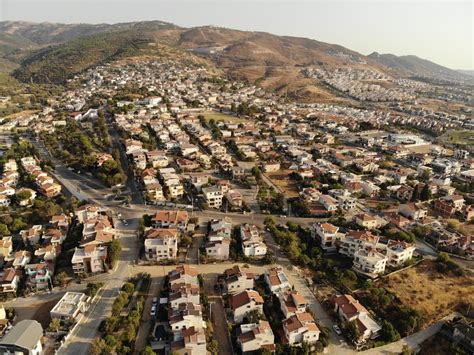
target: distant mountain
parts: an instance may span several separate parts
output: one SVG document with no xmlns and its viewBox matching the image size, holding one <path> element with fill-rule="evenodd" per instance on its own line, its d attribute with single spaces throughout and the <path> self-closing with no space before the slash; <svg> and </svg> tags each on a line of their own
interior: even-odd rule
<svg viewBox="0 0 474 355">
<path fill-rule="evenodd" d="M 442 79 L 448 79 L 461 80 L 466 79 L 465 74 L 459 72 L 445 67 L 425 59 L 423 59 L 413 55 L 402 56 L 398 56 L 391 54 L 380 54 L 376 52 L 372 52 L 368 57 L 377 62 L 400 73 L 402 75 L 421 76 L 432 77 Z"/>
<path fill-rule="evenodd" d="M 458 70 L 456 71 L 462 74 L 472 76 L 474 77 L 474 70 Z"/>
<path fill-rule="evenodd" d="M 198 57 L 224 71 L 233 78 L 254 82 L 267 89 L 289 93 L 298 98 L 323 98 L 335 95 L 329 89 L 302 75 L 302 67 L 313 66 L 329 69 L 344 67 L 371 69 L 397 77 L 425 76 L 438 78 L 465 79 L 466 75 L 414 56 L 397 57 L 393 55 L 373 53 L 366 56 L 341 46 L 304 38 L 274 35 L 269 33 L 236 30 L 211 26 L 185 28 L 159 21 L 126 23 L 90 25 L 86 24 L 62 24 L 15 22 L 0 22 L 0 68 L 6 71 L 18 66 L 13 75 L 23 81 L 64 83 L 66 79 L 83 70 L 101 63 L 133 55 L 160 55 L 171 52 L 176 59 L 182 56 Z"/>
</svg>

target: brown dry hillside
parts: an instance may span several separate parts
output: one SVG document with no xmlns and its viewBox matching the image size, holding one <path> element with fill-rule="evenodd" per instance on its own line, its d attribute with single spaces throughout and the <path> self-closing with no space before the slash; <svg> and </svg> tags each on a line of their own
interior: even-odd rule
<svg viewBox="0 0 474 355">
<path fill-rule="evenodd" d="M 431 323 L 455 311 L 460 302 L 468 303 L 474 306 L 474 277 L 469 275 L 463 276 L 446 276 L 437 272 L 433 261 L 426 260 L 419 265 L 389 277 L 387 281 L 386 287 L 390 292 L 394 293 L 403 304 L 420 312 L 425 316 L 429 323 Z"/>
</svg>

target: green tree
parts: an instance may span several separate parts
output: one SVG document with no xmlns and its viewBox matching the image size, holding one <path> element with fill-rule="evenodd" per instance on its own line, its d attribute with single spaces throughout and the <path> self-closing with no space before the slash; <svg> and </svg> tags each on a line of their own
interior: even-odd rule
<svg viewBox="0 0 474 355">
<path fill-rule="evenodd" d="M 146 346 L 141 352 L 140 354 L 143 355 L 156 355 L 156 354 L 150 346 Z"/>
<path fill-rule="evenodd" d="M 58 285 L 62 287 L 66 286 L 67 282 L 67 279 L 68 275 L 66 274 L 67 273 L 63 271 L 59 273 L 54 277 L 54 281 L 55 285 Z"/>
<path fill-rule="evenodd" d="M 116 239 L 112 241 L 109 246 L 108 249 L 109 260 L 112 267 L 113 267 L 118 260 L 122 249 L 120 241 L 117 239 Z"/>
<path fill-rule="evenodd" d="M 264 257 L 263 262 L 267 265 L 275 264 L 276 260 L 276 258 L 273 252 L 274 251 L 268 250 Z"/>
<path fill-rule="evenodd" d="M 129 281 L 122 286 L 122 291 L 123 291 L 129 295 L 132 295 L 135 289 L 135 285 Z"/>
<path fill-rule="evenodd" d="M 440 252 L 436 260 L 437 260 L 437 262 L 445 264 L 449 263 L 450 259 L 449 255 L 448 254 L 444 252 Z"/>
<path fill-rule="evenodd" d="M 388 342 L 392 342 L 396 341 L 400 339 L 400 335 L 398 332 L 391 323 L 385 320 L 383 321 L 382 322 L 382 327 L 381 334 L 384 339 Z"/>
<path fill-rule="evenodd" d="M 344 332 L 351 341 L 358 341 L 360 337 L 361 336 L 360 331 L 355 322 L 345 322 L 342 324 L 342 328 Z"/>
<path fill-rule="evenodd" d="M 105 355 L 104 353 L 106 350 L 106 346 L 107 348 L 105 341 L 101 338 L 96 338 L 92 341 L 91 346 L 91 354 L 96 355 Z"/>
<path fill-rule="evenodd" d="M 47 328 L 49 332 L 57 332 L 60 328 L 60 320 L 57 318 L 53 318 L 49 324 L 48 328 Z"/>
<path fill-rule="evenodd" d="M 431 199 L 431 191 L 427 183 L 426 183 L 423 188 L 420 195 L 420 199 L 423 201 L 426 201 Z"/>
<path fill-rule="evenodd" d="M 0 236 L 10 236 L 11 234 L 7 226 L 8 225 L 6 225 L 2 223 L 0 223 Z"/>
<path fill-rule="evenodd" d="M 16 199 L 17 197 L 18 201 L 22 201 L 29 200 L 32 196 L 32 192 L 26 189 L 23 189 L 16 194 Z"/>
<path fill-rule="evenodd" d="M 207 350 L 213 355 L 217 355 L 219 351 L 219 346 L 218 342 L 214 339 L 212 339 L 207 345 Z"/>
<path fill-rule="evenodd" d="M 418 184 L 413 190 L 412 194 L 411 201 L 414 202 L 418 201 L 420 198 L 420 192 L 418 186 Z"/>
</svg>

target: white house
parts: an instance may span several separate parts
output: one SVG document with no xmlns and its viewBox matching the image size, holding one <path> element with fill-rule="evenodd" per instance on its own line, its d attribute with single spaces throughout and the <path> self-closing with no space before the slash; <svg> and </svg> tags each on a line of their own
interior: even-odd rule
<svg viewBox="0 0 474 355">
<path fill-rule="evenodd" d="M 246 290 L 239 293 L 233 295 L 230 299 L 230 307 L 233 313 L 233 318 L 235 323 L 238 324 L 242 323 L 247 314 L 253 311 L 256 311 L 263 314 L 263 307 L 264 301 L 261 295 L 257 291 L 251 290 Z"/>
<path fill-rule="evenodd" d="M 356 251 L 354 255 L 353 266 L 352 268 L 357 272 L 372 278 L 378 277 L 377 276 L 384 273 L 388 258 L 384 255 L 374 249 L 369 249 L 367 250 L 361 249 Z"/>
<path fill-rule="evenodd" d="M 218 209 L 222 206 L 223 194 L 222 190 L 218 187 L 216 186 L 212 186 L 210 187 L 206 187 L 202 188 L 202 190 L 204 197 L 205 202 L 210 208 L 214 208 Z"/>
<path fill-rule="evenodd" d="M 265 272 L 264 277 L 265 281 L 269 288 L 272 293 L 278 294 L 282 292 L 291 290 L 292 287 L 290 283 L 288 278 L 281 267 L 275 267 L 269 269 Z"/>
<path fill-rule="evenodd" d="M 346 294 L 333 297 L 334 311 L 338 316 L 341 321 L 348 322 L 354 322 L 359 329 L 361 336 L 360 340 L 373 339 L 380 335 L 381 327 L 371 318 L 367 309 L 351 296 Z"/>
<path fill-rule="evenodd" d="M 265 349 L 271 351 L 275 351 L 274 335 L 272 330 L 268 322 L 264 320 L 260 320 L 259 323 L 243 324 L 240 327 L 241 333 L 237 339 L 237 342 L 241 348 L 243 353 L 252 351 L 256 351 L 260 349 Z"/>
<path fill-rule="evenodd" d="M 178 233 L 177 229 L 151 229 L 146 231 L 144 244 L 145 250 L 145 256 L 147 260 L 152 261 L 159 261 L 176 259 L 178 254 Z"/>
<path fill-rule="evenodd" d="M 388 260 L 388 264 L 395 267 L 403 264 L 407 261 L 411 259 L 416 248 L 413 244 L 405 242 L 406 241 L 389 240 L 387 245 L 386 254 Z"/>
<path fill-rule="evenodd" d="M 329 252 L 336 251 L 336 242 L 338 239 L 338 233 L 339 227 L 333 225 L 329 223 L 314 223 L 311 228 L 312 237 L 318 240 L 320 244 L 324 251 Z"/>
<path fill-rule="evenodd" d="M 300 346 L 304 343 L 312 344 L 318 341 L 320 335 L 320 331 L 315 322 L 313 316 L 309 313 L 305 312 L 303 313 L 297 313 L 284 320 L 283 321 L 283 328 L 286 339 L 289 345 L 294 346 Z"/>
</svg>

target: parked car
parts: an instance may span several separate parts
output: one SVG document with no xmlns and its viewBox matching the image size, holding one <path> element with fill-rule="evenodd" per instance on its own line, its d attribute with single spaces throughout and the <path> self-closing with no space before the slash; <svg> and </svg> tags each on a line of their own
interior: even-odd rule
<svg viewBox="0 0 474 355">
<path fill-rule="evenodd" d="M 128 221 L 125 219 L 123 219 L 122 222 L 124 226 L 128 226 Z"/>
<path fill-rule="evenodd" d="M 335 324 L 333 325 L 333 329 L 337 335 L 341 335 L 342 333 L 342 332 L 339 326 Z"/>
<path fill-rule="evenodd" d="M 156 314 L 156 305 L 153 305 L 151 309 L 150 316 L 154 317 Z"/>
<path fill-rule="evenodd" d="M 152 305 L 155 306 L 156 306 L 158 302 L 158 298 L 156 297 L 154 297 L 152 301 Z"/>
</svg>

